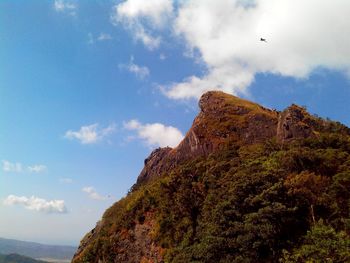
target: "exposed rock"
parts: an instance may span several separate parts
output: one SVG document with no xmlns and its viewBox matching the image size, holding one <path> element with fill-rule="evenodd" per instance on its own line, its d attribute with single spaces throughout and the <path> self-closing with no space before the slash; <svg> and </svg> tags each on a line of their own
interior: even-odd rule
<svg viewBox="0 0 350 263">
<path fill-rule="evenodd" d="M 205 156 L 224 147 L 228 141 L 234 141 L 238 144 L 251 144 L 263 141 L 276 135 L 277 124 L 278 120 L 278 113 L 251 102 L 217 91 L 212 91 L 204 94 L 199 101 L 200 112 L 193 122 L 192 126 L 181 143 L 176 148 L 172 149 L 168 147 L 155 149 L 145 161 L 145 165 L 138 178 L 136 185 L 148 181 L 149 179 L 157 177 L 166 172 L 179 163 L 185 160 L 195 157 Z"/>
<path fill-rule="evenodd" d="M 243 145 L 259 143 L 276 137 L 279 143 L 286 143 L 294 140 L 311 136 L 315 136 L 317 130 L 324 129 L 329 129 L 330 124 L 310 115 L 303 107 L 293 104 L 282 112 L 265 108 L 255 103 L 230 95 L 217 91 L 211 91 L 204 94 L 199 101 L 200 112 L 193 122 L 192 126 L 187 133 L 183 140 L 177 147 L 173 149 L 169 147 L 155 149 L 145 161 L 145 165 L 138 178 L 136 186 L 141 184 L 151 179 L 160 176 L 181 162 L 196 157 L 205 156 L 218 150 L 225 146 L 228 142 Z"/>
<path fill-rule="evenodd" d="M 168 167 L 167 163 L 164 160 L 172 149 L 173 148 L 167 147 L 163 148 L 158 148 L 153 151 L 152 152 L 149 157 L 145 159 L 144 164 L 145 165 L 138 178 L 136 184 L 139 184 L 148 180 L 149 178 L 161 175 L 161 173 L 165 171 Z"/>
<path fill-rule="evenodd" d="M 154 222 L 151 215 L 147 214 L 145 220 L 142 224 L 138 223 L 135 226 L 133 230 L 126 230 L 118 234 L 124 237 L 117 239 L 122 241 L 117 244 L 114 249 L 115 258 L 114 262 L 122 263 L 135 262 L 162 262 L 162 249 L 156 245 L 154 241 L 151 237 L 151 231 L 154 226 Z M 107 261 L 102 259 L 102 262 L 109 262 Z"/>
<path fill-rule="evenodd" d="M 235 141 L 239 144 L 250 144 L 263 141 L 275 135 L 278 117 L 277 112 L 264 108 L 257 104 L 217 91 L 212 91 L 204 94 L 199 101 L 200 113 L 196 118 L 191 128 L 184 139 L 176 149 L 178 159 L 201 155 L 207 155 L 219 149 L 229 141 Z"/>
<path fill-rule="evenodd" d="M 279 119 L 277 129 L 277 139 L 281 142 L 286 142 L 294 139 L 301 138 L 307 138 L 313 134 L 313 128 L 310 124 L 310 120 L 309 115 L 302 107 L 293 104 L 285 110 L 279 115 Z"/>
</svg>

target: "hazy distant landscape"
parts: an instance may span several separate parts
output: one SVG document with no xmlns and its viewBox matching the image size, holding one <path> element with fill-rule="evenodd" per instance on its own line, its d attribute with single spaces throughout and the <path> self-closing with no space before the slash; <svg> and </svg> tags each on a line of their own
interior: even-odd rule
<svg viewBox="0 0 350 263">
<path fill-rule="evenodd" d="M 0 254 L 5 255 L 13 254 L 17 254 L 35 259 L 40 259 L 49 262 L 61 263 L 66 262 L 70 262 L 77 248 L 72 246 L 47 245 L 33 242 L 29 242 L 10 239 L 0 238 Z M 5 261 L 2 262 L 7 262 L 5 257 L 2 257 Z M 20 257 L 15 257 L 18 259 Z M 32 261 L 27 261 L 29 263 Z"/>
<path fill-rule="evenodd" d="M 45 261 L 32 259 L 32 258 L 16 254 L 2 255 L 0 253 L 0 263 L 46 263 Z"/>
</svg>

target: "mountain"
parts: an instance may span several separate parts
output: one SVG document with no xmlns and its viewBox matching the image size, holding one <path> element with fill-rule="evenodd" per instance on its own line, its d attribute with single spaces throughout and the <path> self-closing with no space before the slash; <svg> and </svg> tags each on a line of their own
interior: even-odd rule
<svg viewBox="0 0 350 263">
<path fill-rule="evenodd" d="M 1 255 L 0 253 L 0 263 L 45 263 L 45 261 L 36 260 L 25 256 L 17 255 L 19 254 Z"/>
<path fill-rule="evenodd" d="M 77 263 L 124 262 L 265 262 L 350 262 L 350 129 L 340 123 L 322 119 L 308 113 L 306 109 L 294 104 L 281 112 L 265 108 L 255 103 L 214 90 L 203 95 L 199 102 L 200 111 L 182 142 L 175 148 L 160 148 L 153 151 L 145 161 L 145 165 L 136 182 L 126 197 L 117 202 L 107 210 L 94 229 L 83 238 L 72 262 Z"/>
<path fill-rule="evenodd" d="M 67 246 L 47 245 L 31 242 L 21 241 L 17 240 L 0 238 L 0 254 L 18 254 L 33 258 L 44 258 L 62 260 L 71 260 L 77 248 L 72 246 Z"/>
</svg>

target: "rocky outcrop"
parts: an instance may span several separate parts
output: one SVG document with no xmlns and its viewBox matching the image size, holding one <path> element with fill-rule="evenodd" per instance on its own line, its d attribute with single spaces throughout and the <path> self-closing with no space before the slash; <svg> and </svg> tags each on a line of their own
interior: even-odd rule
<svg viewBox="0 0 350 263">
<path fill-rule="evenodd" d="M 201 156 L 206 156 L 226 146 L 228 142 L 243 145 L 259 143 L 275 137 L 279 143 L 286 143 L 296 139 L 304 138 L 315 135 L 315 131 L 320 127 L 320 120 L 312 116 L 302 107 L 293 104 L 285 110 L 281 112 L 263 107 L 255 103 L 230 95 L 217 91 L 211 91 L 204 94 L 199 101 L 200 112 L 193 122 L 192 126 L 180 144 L 174 149 L 168 147 L 155 149 L 145 161 L 145 165 L 138 178 L 136 186 L 159 176 L 168 171 L 182 161 Z"/>
<path fill-rule="evenodd" d="M 141 224 L 139 223 L 135 224 L 134 228 L 130 230 L 124 230 L 118 233 L 115 238 L 120 241 L 114 246 L 113 257 L 114 262 L 122 263 L 135 262 L 162 262 L 162 257 L 163 249 L 156 245 L 154 241 L 151 236 L 151 232 L 154 227 L 153 220 L 146 215 L 145 221 Z M 112 261 L 104 259 L 100 259 L 101 262 L 112 262 Z"/>
<path fill-rule="evenodd" d="M 101 221 L 97 223 L 96 227 L 83 238 L 77 251 L 74 257 L 74 260 L 78 260 L 83 262 L 92 263 L 119 262 L 117 263 L 140 262 L 162 262 L 163 253 L 163 249 L 155 244 L 155 242 L 152 238 L 152 230 L 154 227 L 154 219 L 152 213 L 146 213 L 144 219 L 141 224 L 139 222 L 135 224 L 134 228 L 129 230 L 125 229 L 116 233 L 109 238 L 109 242 L 114 242 L 114 240 L 119 240 L 119 242 L 115 243 L 113 247 L 109 252 L 113 260 L 112 262 L 109 258 L 105 258 L 102 256 L 98 256 L 92 260 L 88 257 L 81 258 L 82 252 L 87 249 L 91 249 L 89 247 L 94 239 L 98 239 L 103 231 L 103 226 L 104 222 Z"/>
<path fill-rule="evenodd" d="M 145 161 L 145 165 L 138 178 L 136 186 L 151 179 L 159 176 L 168 171 L 177 164 L 183 161 L 196 157 L 205 156 L 218 150 L 225 146 L 229 142 L 235 142 L 238 144 L 251 144 L 263 141 L 276 135 L 278 119 L 278 112 L 263 107 L 257 104 L 217 91 L 212 91 L 204 94 L 199 101 L 200 112 L 193 122 L 192 126 L 182 141 L 176 148 L 172 149 L 168 147 L 155 149 Z"/>
<path fill-rule="evenodd" d="M 306 138 L 313 135 L 313 129 L 311 120 L 310 115 L 306 112 L 304 108 L 303 108 L 294 104 L 279 114 L 279 119 L 277 129 L 277 135 L 276 133 L 277 139 L 281 142 L 287 142 L 299 138 Z"/>
<path fill-rule="evenodd" d="M 139 176 L 138 177 L 136 185 L 140 184 L 148 180 L 149 178 L 161 175 L 163 172 L 170 168 L 169 162 L 164 161 L 168 158 L 169 152 L 173 149 L 169 147 L 165 147 L 163 148 L 158 148 L 153 151 L 152 152 L 149 157 L 145 159 L 144 163 L 144 167 Z"/>
</svg>

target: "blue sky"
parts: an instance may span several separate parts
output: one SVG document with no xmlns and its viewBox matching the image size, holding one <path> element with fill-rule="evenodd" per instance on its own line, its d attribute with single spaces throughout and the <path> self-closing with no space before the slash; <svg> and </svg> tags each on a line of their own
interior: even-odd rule
<svg viewBox="0 0 350 263">
<path fill-rule="evenodd" d="M 304 105 L 313 113 L 339 121 L 350 126 L 350 96 L 350 45 L 349 4 L 345 1 L 324 1 L 316 11 L 311 8 L 317 1 L 252 1 L 235 1 L 231 0 L 205 1 L 136 0 L 120 1 L 12 1 L 2 0 L 0 4 L 0 159 L 0 236 L 56 244 L 77 244 L 84 234 L 90 230 L 101 217 L 104 210 L 125 194 L 135 181 L 143 165 L 143 161 L 154 148 L 167 145 L 176 146 L 190 126 L 198 111 L 197 104 L 198 97 L 207 90 L 218 89 L 255 101 L 269 107 L 281 110 L 292 103 Z M 259 43 L 260 36 L 267 37 L 268 43 Z"/>
</svg>

